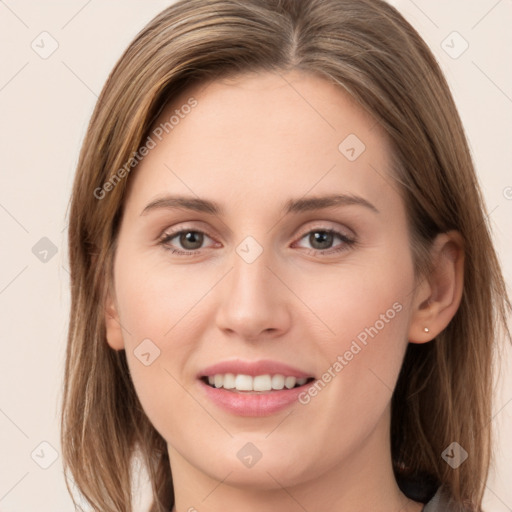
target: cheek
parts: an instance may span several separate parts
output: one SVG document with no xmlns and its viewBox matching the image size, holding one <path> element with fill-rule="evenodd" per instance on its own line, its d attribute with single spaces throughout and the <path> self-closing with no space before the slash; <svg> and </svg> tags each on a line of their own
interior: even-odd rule
<svg viewBox="0 0 512 512">
<path fill-rule="evenodd" d="M 318 398 L 305 396 L 304 401 L 311 399 L 321 403 L 343 403 L 343 407 L 333 409 L 331 413 L 347 427 L 353 426 L 355 435 L 359 423 L 354 418 L 373 420 L 380 416 L 389 402 L 399 373 L 406 347 L 409 324 L 411 292 L 414 280 L 413 265 L 408 253 L 394 253 L 388 255 L 384 253 L 372 263 L 361 261 L 340 271 L 335 278 L 331 275 L 315 280 L 315 288 L 319 293 L 307 292 L 307 282 L 301 288 L 302 297 L 329 327 L 329 332 L 320 339 L 313 331 L 309 333 L 316 341 L 316 350 L 321 350 L 322 381 L 319 385 Z"/>
<path fill-rule="evenodd" d="M 343 266 L 318 273 L 311 277 L 300 278 L 294 289 L 312 311 L 316 312 L 330 332 L 322 338 L 314 337 L 332 354 L 349 349 L 352 341 L 357 340 L 363 345 L 370 346 L 369 340 L 385 339 L 387 342 L 374 343 L 376 349 L 388 350 L 393 342 L 403 346 L 403 336 L 407 331 L 409 315 L 407 311 L 414 281 L 413 265 L 408 253 L 393 252 L 388 255 L 383 251 L 373 254 L 350 262 Z M 301 271 L 297 275 L 305 275 Z"/>
<path fill-rule="evenodd" d="M 196 307 L 215 282 L 215 276 L 206 271 L 199 273 L 195 267 L 169 263 L 158 249 L 148 256 L 127 245 L 119 248 L 115 269 L 116 293 L 118 299 L 119 313 L 129 332 L 125 340 L 132 344 L 140 343 L 141 338 L 149 338 L 162 347 L 171 340 L 180 342 L 174 333 L 180 330 L 183 324 L 191 324 L 190 319 L 196 316 Z"/>
<path fill-rule="evenodd" d="M 195 403 L 186 397 L 186 393 L 180 383 L 184 382 L 183 374 L 192 355 L 197 349 L 197 342 L 201 337 L 199 331 L 198 314 L 204 313 L 198 305 L 211 285 L 188 275 L 183 266 L 177 266 L 171 271 L 169 265 L 163 265 L 161 260 L 155 264 L 150 260 L 138 255 L 127 246 L 119 246 L 115 267 L 116 294 L 120 321 L 123 328 L 123 337 L 130 374 L 142 405 L 147 415 L 157 430 L 165 430 L 163 420 L 178 402 L 181 413 L 188 414 L 187 408 Z"/>
</svg>

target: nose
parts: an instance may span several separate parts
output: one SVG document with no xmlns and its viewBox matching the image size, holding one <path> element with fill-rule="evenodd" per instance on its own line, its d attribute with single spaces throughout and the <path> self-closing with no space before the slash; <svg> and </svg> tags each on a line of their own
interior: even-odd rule
<svg viewBox="0 0 512 512">
<path fill-rule="evenodd" d="M 265 250 L 255 261 L 248 263 L 236 253 L 234 254 L 233 267 L 223 281 L 219 290 L 218 305 L 216 317 L 217 327 L 230 336 L 236 335 L 245 340 L 252 341 L 277 337 L 289 330 L 291 321 L 290 302 L 291 293 L 283 283 L 284 280 L 272 266 Z"/>
</svg>

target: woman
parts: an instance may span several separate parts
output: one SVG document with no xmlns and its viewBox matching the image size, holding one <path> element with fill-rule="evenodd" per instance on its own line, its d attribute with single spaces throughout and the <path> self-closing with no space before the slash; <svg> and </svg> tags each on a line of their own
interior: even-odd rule
<svg viewBox="0 0 512 512">
<path fill-rule="evenodd" d="M 97 511 L 131 510 L 131 461 L 138 449 L 147 468 L 153 491 L 152 511 L 301 510 L 399 511 L 480 510 L 490 458 L 491 365 L 494 346 L 510 305 L 486 221 L 486 214 L 460 119 L 443 75 L 424 41 L 393 7 L 377 0 L 188 0 L 171 5 L 144 28 L 121 57 L 102 91 L 82 148 L 71 201 L 69 237 L 72 298 L 62 421 L 63 458 L 80 491 Z"/>
</svg>

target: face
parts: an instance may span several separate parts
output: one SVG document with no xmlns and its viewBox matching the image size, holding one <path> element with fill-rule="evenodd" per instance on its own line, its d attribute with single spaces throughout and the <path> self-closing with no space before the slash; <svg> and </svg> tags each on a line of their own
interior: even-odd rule
<svg viewBox="0 0 512 512">
<path fill-rule="evenodd" d="M 404 204 L 391 177 L 389 147 L 375 119 L 352 102 L 340 88 L 314 75 L 291 71 L 283 76 L 268 73 L 221 80 L 189 89 L 168 106 L 154 125 L 151 148 L 131 176 L 114 261 L 114 295 L 109 311 L 118 321 L 107 321 L 107 340 L 114 349 L 125 349 L 134 385 L 148 418 L 168 443 L 172 466 L 187 468 L 220 481 L 229 474 L 229 482 L 268 488 L 298 484 L 369 457 L 388 453 L 390 401 L 408 341 L 415 280 Z M 160 127 L 173 116 L 172 129 Z"/>
</svg>

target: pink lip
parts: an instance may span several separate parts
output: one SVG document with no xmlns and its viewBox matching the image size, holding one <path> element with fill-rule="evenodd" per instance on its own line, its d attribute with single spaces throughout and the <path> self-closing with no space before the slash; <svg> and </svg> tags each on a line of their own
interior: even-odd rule
<svg viewBox="0 0 512 512">
<path fill-rule="evenodd" d="M 238 359 L 230 361 L 224 361 L 208 367 L 198 373 L 197 378 L 211 376 L 218 374 L 224 374 L 229 373 L 253 376 L 271 374 L 269 375 L 281 374 L 285 376 L 292 376 L 298 378 L 305 378 L 312 377 L 312 375 L 293 367 L 276 361 L 266 360 L 262 360 L 251 362 Z"/>
<path fill-rule="evenodd" d="M 201 378 L 215 375 L 228 373 L 254 376 L 267 374 L 272 375 L 279 374 L 301 378 L 313 377 L 312 375 L 288 365 L 274 361 L 266 360 L 251 362 L 239 360 L 226 361 L 207 367 L 197 375 L 201 389 L 214 404 L 227 411 L 238 416 L 247 416 L 258 417 L 270 415 L 278 412 L 297 402 L 299 395 L 307 389 L 314 381 L 292 389 L 287 389 L 264 392 L 240 392 L 211 387 L 206 383 Z"/>
<path fill-rule="evenodd" d="M 307 389 L 315 381 L 296 388 L 265 392 L 261 393 L 239 392 L 212 387 L 200 380 L 199 384 L 202 390 L 209 399 L 218 406 L 228 412 L 235 415 L 240 416 L 260 417 L 270 415 L 278 412 L 297 402 L 299 395 Z"/>
</svg>

